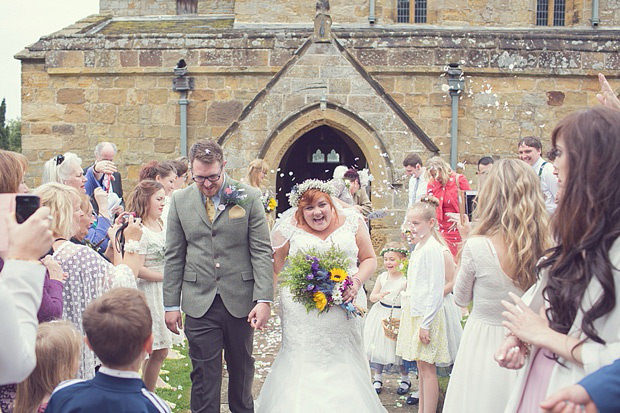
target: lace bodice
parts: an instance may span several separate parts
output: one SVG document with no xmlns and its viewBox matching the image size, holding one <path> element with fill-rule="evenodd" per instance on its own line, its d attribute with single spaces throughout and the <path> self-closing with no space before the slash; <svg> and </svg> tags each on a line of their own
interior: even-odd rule
<svg viewBox="0 0 620 413">
<path fill-rule="evenodd" d="M 165 260 L 164 257 L 166 246 L 166 233 L 165 229 L 159 232 L 155 232 L 144 226 L 142 236 L 140 240 L 139 253 L 146 256 L 144 266 L 155 271 L 163 273 Z"/>
<path fill-rule="evenodd" d="M 348 274 L 352 276 L 357 273 L 357 259 L 359 250 L 356 241 L 356 234 L 362 218 L 358 213 L 352 213 L 347 211 L 344 223 L 334 231 L 324 240 L 297 227 L 289 226 L 288 230 L 291 234 L 284 234 L 289 240 L 289 255 L 294 255 L 300 251 L 306 251 L 310 249 L 314 249 L 320 252 L 326 251 L 334 245 L 344 252 L 351 262 L 347 270 Z"/>
</svg>

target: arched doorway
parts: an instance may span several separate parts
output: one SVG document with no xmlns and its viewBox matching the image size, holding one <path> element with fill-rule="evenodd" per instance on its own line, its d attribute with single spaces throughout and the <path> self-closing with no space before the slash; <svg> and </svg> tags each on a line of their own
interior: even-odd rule
<svg viewBox="0 0 620 413">
<path fill-rule="evenodd" d="M 293 186 L 310 178 L 325 180 L 331 179 L 336 166 L 343 165 L 360 169 L 367 167 L 367 161 L 361 149 L 349 136 L 337 129 L 323 124 L 307 132 L 294 142 L 285 153 L 280 162 L 276 180 L 278 207 L 276 212 L 281 213 L 290 207 L 287 195 L 291 190 Z"/>
</svg>

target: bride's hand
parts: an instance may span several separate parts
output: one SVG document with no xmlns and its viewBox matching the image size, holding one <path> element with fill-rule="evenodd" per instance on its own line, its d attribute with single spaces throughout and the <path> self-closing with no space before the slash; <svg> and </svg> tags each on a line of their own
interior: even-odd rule
<svg viewBox="0 0 620 413">
<path fill-rule="evenodd" d="M 344 291 L 343 296 L 344 300 L 345 303 L 349 303 L 353 301 L 356 297 L 360 288 L 361 288 L 361 281 L 358 277 L 353 277 L 352 280 L 352 284 Z"/>
</svg>

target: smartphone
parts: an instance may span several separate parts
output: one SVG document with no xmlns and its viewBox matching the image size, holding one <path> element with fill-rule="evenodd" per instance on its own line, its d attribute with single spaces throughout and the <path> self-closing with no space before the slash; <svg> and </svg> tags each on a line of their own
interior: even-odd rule
<svg viewBox="0 0 620 413">
<path fill-rule="evenodd" d="M 465 210 L 470 222 L 473 222 L 473 217 L 472 219 L 474 208 L 475 210 L 476 203 L 475 201 L 478 194 L 478 191 L 471 190 L 467 190 L 466 192 L 465 190 Z"/>
<path fill-rule="evenodd" d="M 9 242 L 5 219 L 6 216 L 14 212 L 18 223 L 24 223 L 40 206 L 40 199 L 37 195 L 23 194 L 0 194 L 0 251 L 7 251 Z"/>
</svg>

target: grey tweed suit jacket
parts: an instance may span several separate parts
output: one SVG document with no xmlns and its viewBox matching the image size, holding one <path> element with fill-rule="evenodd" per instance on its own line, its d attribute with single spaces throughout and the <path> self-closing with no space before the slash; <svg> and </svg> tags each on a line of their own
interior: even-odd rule
<svg viewBox="0 0 620 413">
<path fill-rule="evenodd" d="M 181 306 L 185 313 L 194 318 L 200 318 L 208 311 L 217 293 L 230 313 L 237 318 L 247 317 L 257 300 L 273 301 L 274 293 L 272 255 L 268 228 L 260 192 L 256 189 L 233 180 L 226 176 L 223 186 L 234 185 L 238 188 L 244 188 L 247 196 L 239 205 L 226 205 L 225 210 L 216 209 L 216 216 L 212 224 L 207 216 L 202 195 L 195 184 L 173 193 L 168 215 L 164 278 L 163 283 L 165 307 Z"/>
</svg>

